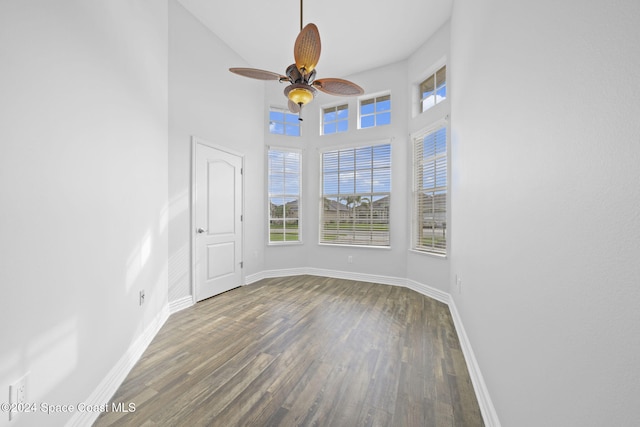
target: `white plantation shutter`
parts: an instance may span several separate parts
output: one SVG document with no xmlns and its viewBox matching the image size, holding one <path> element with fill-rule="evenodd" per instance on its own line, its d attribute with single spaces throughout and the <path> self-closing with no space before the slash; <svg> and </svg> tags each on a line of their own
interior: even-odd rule
<svg viewBox="0 0 640 427">
<path fill-rule="evenodd" d="M 380 145 L 352 148 L 323 152 L 322 157 L 322 188 L 320 234 L 320 243 L 375 246 L 390 246 L 389 223 L 390 191 L 391 187 L 391 144 Z"/>
<path fill-rule="evenodd" d="M 447 160 L 447 131 L 446 122 L 440 122 L 437 126 L 416 134 L 412 137 L 414 149 L 414 214 L 413 237 L 413 249 L 438 254 L 446 254 L 447 248 L 447 183 L 448 179 Z"/>
</svg>

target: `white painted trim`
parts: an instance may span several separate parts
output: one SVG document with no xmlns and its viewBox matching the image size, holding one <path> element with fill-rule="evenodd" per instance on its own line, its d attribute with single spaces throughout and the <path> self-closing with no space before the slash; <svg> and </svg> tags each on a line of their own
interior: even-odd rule
<svg viewBox="0 0 640 427">
<path fill-rule="evenodd" d="M 486 427 L 501 427 L 496 411 L 491 399 L 485 382 L 478 363 L 463 325 L 462 320 L 458 312 L 454 299 L 450 297 L 448 304 L 454 324 L 466 362 L 469 373 L 478 401 L 483 418 Z"/>
<path fill-rule="evenodd" d="M 169 305 L 169 311 L 171 315 L 177 312 L 192 306 L 194 303 L 193 297 L 190 295 L 184 297 L 170 302 Z"/>
<path fill-rule="evenodd" d="M 450 294 L 425 284 L 408 279 L 395 277 L 344 271 L 312 268 L 293 268 L 289 269 L 269 270 L 250 275 L 246 277 L 246 284 L 250 284 L 266 278 L 285 277 L 300 275 L 309 275 L 345 279 L 405 287 L 413 290 L 443 303 L 448 304 L 450 298 Z"/>
<path fill-rule="evenodd" d="M 250 275 L 246 276 L 245 281 L 247 285 L 254 283 L 263 279 L 279 277 L 284 277 L 309 274 L 306 268 L 293 268 L 291 269 L 271 270 L 263 271 Z"/>
<path fill-rule="evenodd" d="M 438 289 L 422 283 L 414 281 L 410 279 L 406 279 L 405 287 L 406 287 L 424 295 L 431 298 L 443 303 L 448 304 L 451 296 L 447 293 Z"/>
<path fill-rule="evenodd" d="M 113 396 L 127 376 L 154 338 L 169 317 L 169 306 L 165 305 L 139 337 L 133 343 L 88 398 L 82 401 L 88 406 L 99 405 L 103 405 L 110 401 Z M 75 412 L 71 419 L 66 423 L 66 427 L 82 427 L 92 425 L 96 420 L 101 412 L 84 411 L 86 412 Z"/>
</svg>

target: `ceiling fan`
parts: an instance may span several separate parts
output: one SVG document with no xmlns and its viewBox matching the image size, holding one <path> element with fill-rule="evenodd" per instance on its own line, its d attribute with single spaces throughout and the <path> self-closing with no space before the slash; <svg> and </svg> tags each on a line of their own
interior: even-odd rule
<svg viewBox="0 0 640 427">
<path fill-rule="evenodd" d="M 364 90 L 356 84 L 347 80 L 336 78 L 315 79 L 316 73 L 316 66 L 319 60 L 321 49 L 321 43 L 318 29 L 315 24 L 310 23 L 303 27 L 303 0 L 300 0 L 300 26 L 301 30 L 295 41 L 294 54 L 295 63 L 288 66 L 284 75 L 268 71 L 252 68 L 230 68 L 229 71 L 242 76 L 262 80 L 276 80 L 282 83 L 287 82 L 291 83 L 285 88 L 284 93 L 287 97 L 289 110 L 294 113 L 299 113 L 303 106 L 313 100 L 318 90 L 330 95 L 343 96 L 354 96 L 363 94 Z"/>
</svg>

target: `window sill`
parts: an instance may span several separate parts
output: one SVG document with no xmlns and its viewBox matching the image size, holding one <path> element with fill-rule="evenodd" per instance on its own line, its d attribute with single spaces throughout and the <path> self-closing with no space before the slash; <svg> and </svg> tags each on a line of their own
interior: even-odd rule
<svg viewBox="0 0 640 427">
<path fill-rule="evenodd" d="M 322 243 L 318 243 L 319 246 L 336 247 L 360 248 L 369 249 L 374 249 L 391 250 L 391 246 L 383 246 L 361 245 L 342 244 Z"/>
<path fill-rule="evenodd" d="M 286 242 L 269 242 L 268 241 L 267 246 L 271 247 L 286 246 L 296 246 L 303 245 L 303 242 L 301 241 L 290 241 Z"/>
<path fill-rule="evenodd" d="M 446 260 L 449 257 L 445 254 L 441 254 L 423 251 L 421 251 L 414 249 L 409 249 L 409 252 L 415 254 L 422 255 L 435 258 L 440 259 Z"/>
</svg>

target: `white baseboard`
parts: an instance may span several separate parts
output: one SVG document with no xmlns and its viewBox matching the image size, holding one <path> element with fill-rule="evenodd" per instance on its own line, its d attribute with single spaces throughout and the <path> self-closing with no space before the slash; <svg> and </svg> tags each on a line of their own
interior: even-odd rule
<svg viewBox="0 0 640 427">
<path fill-rule="evenodd" d="M 417 292 L 443 303 L 448 304 L 450 300 L 450 295 L 446 292 L 440 290 L 431 286 L 408 279 L 405 279 L 405 284 L 404 286 Z"/>
<path fill-rule="evenodd" d="M 491 399 L 485 382 L 470 342 L 465 330 L 453 298 L 449 298 L 448 304 L 454 324 L 466 362 L 469 373 L 478 401 L 483 418 L 486 427 L 501 427 L 501 425 Z"/>
<path fill-rule="evenodd" d="M 268 270 L 245 276 L 245 285 L 249 285 L 263 279 L 279 277 L 284 277 L 309 274 L 306 268 L 293 268 L 289 269 Z"/>
<path fill-rule="evenodd" d="M 168 308 L 171 315 L 177 312 L 192 306 L 194 304 L 193 297 L 190 295 L 184 297 L 177 300 L 171 301 Z"/>
<path fill-rule="evenodd" d="M 111 399 L 126 377 L 133 367 L 137 362 L 160 329 L 169 317 L 169 306 L 165 305 L 163 309 L 157 314 L 150 324 L 128 349 L 94 391 L 84 402 L 88 405 L 103 405 Z M 83 427 L 92 425 L 96 420 L 101 412 L 84 411 L 86 412 L 75 412 L 72 418 L 67 422 L 66 427 Z"/>
<path fill-rule="evenodd" d="M 300 275 L 310 275 L 343 279 L 361 281 L 406 287 L 441 302 L 448 304 L 451 296 L 445 292 L 431 286 L 408 279 L 395 277 L 344 271 L 313 268 L 296 268 L 290 269 L 269 270 L 250 275 L 245 278 L 246 284 L 250 284 L 266 278 L 285 277 Z"/>
</svg>

